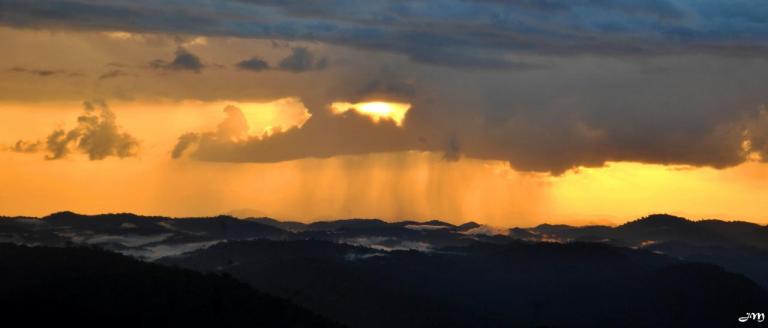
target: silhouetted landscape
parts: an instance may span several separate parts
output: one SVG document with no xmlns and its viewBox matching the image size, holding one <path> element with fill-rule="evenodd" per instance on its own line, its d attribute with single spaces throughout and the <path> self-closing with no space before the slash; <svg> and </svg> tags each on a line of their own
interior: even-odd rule
<svg viewBox="0 0 768 328">
<path fill-rule="evenodd" d="M 768 327 L 768 45 L 768 0 L 220 0 L 0 0 L 0 323 L 0 327 L 110 327 L 589 328 Z"/>
<path fill-rule="evenodd" d="M 733 327 L 746 312 L 758 312 L 768 307 L 768 227 L 750 223 L 712 220 L 692 221 L 669 215 L 651 215 L 616 227 L 547 225 L 525 228 L 497 229 L 471 222 L 459 226 L 436 220 L 426 222 L 355 219 L 309 223 L 285 222 L 267 218 L 240 219 L 229 216 L 202 218 L 145 217 L 129 214 L 81 215 L 64 211 L 41 218 L 9 217 L 0 219 L 1 307 L 19 318 L 29 316 L 34 323 L 75 322 L 87 323 L 114 322 L 126 327 L 172 325 L 318 327 Z M 47 316 L 31 315 L 44 310 Z"/>
</svg>

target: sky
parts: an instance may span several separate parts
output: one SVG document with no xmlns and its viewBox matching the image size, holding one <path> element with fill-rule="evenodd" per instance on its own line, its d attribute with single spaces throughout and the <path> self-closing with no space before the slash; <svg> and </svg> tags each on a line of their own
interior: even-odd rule
<svg viewBox="0 0 768 328">
<path fill-rule="evenodd" d="M 176 216 L 203 216 L 230 213 L 304 221 L 359 217 L 405 220 L 439 219 L 457 223 L 471 220 L 498 226 L 528 226 L 541 223 L 618 224 L 652 213 L 671 213 L 695 219 L 713 218 L 768 223 L 768 20 L 768 2 L 753 0 L 569 0 L 377 0 L 280 1 L 238 0 L 209 1 L 87 0 L 40 1 L 0 0 L 0 215 L 44 215 L 65 209 L 84 213 L 124 212 Z"/>
</svg>

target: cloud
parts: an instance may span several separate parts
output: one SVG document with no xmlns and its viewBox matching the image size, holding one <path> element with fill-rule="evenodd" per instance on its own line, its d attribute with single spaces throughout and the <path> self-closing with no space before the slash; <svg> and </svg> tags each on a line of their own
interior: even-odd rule
<svg viewBox="0 0 768 328">
<path fill-rule="evenodd" d="M 441 152 L 447 161 L 458 161 L 463 158 L 505 161 L 519 171 L 549 172 L 557 175 L 579 166 L 595 167 L 604 165 L 607 161 L 630 161 L 665 164 L 681 164 L 722 168 L 738 165 L 750 159 L 750 153 L 767 154 L 768 137 L 765 133 L 768 120 L 764 113 L 744 121 L 713 122 L 708 125 L 698 122 L 682 129 L 677 122 L 645 124 L 638 119 L 626 118 L 621 125 L 612 120 L 610 125 L 599 125 L 598 121 L 585 117 L 563 117 L 561 112 L 513 117 L 505 116 L 489 117 L 478 120 L 475 115 L 462 117 L 440 116 L 425 106 L 415 105 L 408 111 L 401 127 L 389 120 L 375 121 L 354 111 L 332 114 L 327 110 L 313 109 L 313 114 L 303 126 L 259 137 L 247 136 L 247 127 L 238 108 L 228 108 L 228 118 L 221 123 L 215 132 L 183 134 L 173 152 L 173 158 L 180 158 L 184 153 L 194 160 L 221 162 L 276 162 L 307 158 L 325 158 L 335 156 L 410 151 Z M 638 130 L 629 128 L 638 124 L 646 128 Z M 745 151 L 746 140 L 751 148 Z"/>
<path fill-rule="evenodd" d="M 224 1 L 215 10 L 202 1 L 194 10 L 180 11 L 174 16 L 171 9 L 189 8 L 180 2 L 150 3 L 138 0 L 128 7 L 121 2 L 62 1 L 55 6 L 45 2 L 19 2 L 3 8 L 0 24 L 57 29 L 106 29 L 140 33 L 203 35 L 207 37 L 206 61 L 235 63 L 251 54 L 265 55 L 272 69 L 289 68 L 294 70 L 315 69 L 320 56 L 334 57 L 334 66 L 308 80 L 303 74 L 244 74 L 230 69 L 196 75 L 170 74 L 162 79 L 150 75 L 135 81 L 113 81 L 102 92 L 125 93 L 141 99 L 256 100 L 299 97 L 313 114 L 305 126 L 267 136 L 223 137 L 216 131 L 187 131 L 170 155 L 212 161 L 273 161 L 380 152 L 419 151 L 439 152 L 447 160 L 481 159 L 505 161 L 518 170 L 560 173 L 578 166 L 599 166 L 616 160 L 723 168 L 740 164 L 763 152 L 759 106 L 766 103 L 768 65 L 763 58 L 768 40 L 767 6 L 755 1 L 660 1 L 596 0 L 486 1 L 454 0 L 393 2 L 389 1 Z M 367 117 L 330 115 L 327 108 L 333 102 L 363 102 L 378 100 L 412 103 L 402 127 L 372 123 Z M 143 43 L 132 56 L 102 58 L 102 62 L 147 62 L 146 54 L 163 50 Z M 74 87 L 56 79 L 48 79 L 47 99 L 70 97 Z M 18 82 L 4 96 L 36 99 L 41 92 Z M 101 33 L 66 33 L 82 43 L 107 42 Z M 34 31 L 5 29 L 5 33 L 29 37 Z M 72 16 L 62 21 L 61 12 Z"/>
<path fill-rule="evenodd" d="M 98 80 L 103 80 L 115 78 L 128 75 L 129 74 L 124 71 L 119 69 L 114 69 L 116 70 L 111 70 L 106 72 L 99 76 Z"/>
<path fill-rule="evenodd" d="M 327 65 L 327 58 L 316 58 L 315 54 L 305 47 L 295 47 L 291 49 L 291 53 L 281 60 L 274 69 L 296 73 L 300 73 L 315 70 L 319 70 L 324 69 Z M 269 64 L 264 60 L 258 57 L 252 57 L 237 63 L 238 69 L 254 71 L 263 71 L 271 68 Z"/>
<path fill-rule="evenodd" d="M 403 80 L 386 76 L 371 80 L 363 85 L 354 95 L 352 100 L 355 102 L 362 101 L 369 99 L 385 99 L 393 101 L 397 101 L 408 102 L 416 96 L 416 86 L 410 81 Z"/>
<path fill-rule="evenodd" d="M 515 0 L 511 1 L 483 0 L 402 1 L 396 0 L 369 1 L 337 0 L 317 2 L 295 1 L 226 1 L 216 4 L 205 1 L 178 2 L 141 0 L 128 2 L 113 0 L 95 2 L 82 0 L 50 1 L 0 0 L 0 24 L 18 27 L 87 29 L 141 33 L 153 32 L 183 35 L 224 36 L 278 40 L 296 40 L 315 41 L 400 54 L 425 63 L 455 67 L 495 67 L 507 69 L 527 68 L 531 64 L 514 62 L 506 58 L 506 53 L 543 54 L 561 56 L 588 54 L 608 56 L 650 56 L 705 53 L 718 55 L 763 57 L 767 48 L 768 25 L 764 19 L 768 13 L 768 5 L 759 0 L 729 1 L 667 0 L 632 1 L 628 0 Z M 193 56 L 185 56 L 177 64 L 160 62 L 160 67 L 200 70 Z M 308 69 L 300 55 L 285 63 L 284 68 L 292 71 Z"/>
<path fill-rule="evenodd" d="M 241 61 L 236 66 L 241 69 L 245 70 L 256 71 L 261 71 L 269 69 L 269 64 L 264 60 L 257 57 L 252 57 L 252 58 Z"/>
<path fill-rule="evenodd" d="M 67 76 L 65 77 L 78 77 L 83 75 L 81 73 L 64 71 L 64 70 L 39 69 L 20 67 L 16 66 L 8 70 L 9 72 L 20 73 L 24 73 L 34 75 L 40 77 Z"/>
<path fill-rule="evenodd" d="M 742 149 L 746 156 L 750 158 L 759 160 L 763 162 L 768 162 L 768 107 L 762 106 L 759 111 L 752 116 L 746 118 L 742 124 L 743 134 Z"/>
<path fill-rule="evenodd" d="M 68 131 L 64 129 L 57 129 L 50 133 L 45 140 L 32 142 L 20 140 L 14 146 L 10 147 L 10 151 L 21 152 L 34 152 L 46 150 L 50 154 L 46 155 L 46 159 L 55 160 L 64 158 L 75 151 L 87 154 L 90 160 L 101 160 L 107 157 L 114 156 L 121 158 L 136 156 L 138 152 L 139 142 L 131 135 L 120 130 L 116 123 L 116 117 L 103 101 L 84 102 L 84 112 L 77 119 L 78 126 Z"/>
<path fill-rule="evenodd" d="M 280 61 L 277 67 L 278 69 L 291 72 L 298 73 L 304 72 L 312 70 L 317 70 L 325 68 L 327 64 L 327 60 L 324 58 L 316 59 L 314 54 L 310 50 L 305 47 L 296 47 L 292 49 L 292 53 Z"/>
<path fill-rule="evenodd" d="M 43 143 L 40 141 L 31 142 L 22 140 L 18 140 L 13 146 L 9 147 L 9 150 L 16 152 L 25 153 L 32 153 L 37 152 L 43 149 Z"/>
<path fill-rule="evenodd" d="M 397 126 L 395 122 L 383 120 L 377 123 L 351 110 L 339 115 L 312 115 L 303 126 L 259 137 L 247 137 L 248 129 L 241 112 L 237 107 L 230 106 L 225 109 L 227 117 L 218 127 L 216 131 L 204 133 L 191 133 L 181 136 L 172 153 L 173 158 L 178 158 L 188 149 L 195 148 L 189 155 L 194 159 L 206 161 L 249 162 L 276 162 L 308 157 L 324 158 L 337 155 L 362 154 L 373 152 L 389 152 L 424 148 L 418 137 L 409 130 Z"/>
<path fill-rule="evenodd" d="M 248 138 L 249 127 L 246 118 L 239 108 L 230 105 L 224 108 L 223 112 L 225 113 L 226 117 L 217 127 L 216 131 L 204 133 L 188 133 L 180 136 L 177 143 L 174 147 L 171 154 L 173 158 L 178 158 L 182 156 L 188 148 L 201 144 L 207 147 L 212 144 L 230 144 L 239 142 Z"/>
<path fill-rule="evenodd" d="M 171 155 L 174 159 L 182 157 L 186 150 L 195 145 L 200 139 L 200 134 L 191 132 L 183 135 L 179 137 L 177 142 L 172 150 Z"/>
<path fill-rule="evenodd" d="M 169 62 L 161 59 L 157 59 L 150 62 L 150 67 L 158 70 L 181 71 L 189 71 L 199 73 L 205 66 L 198 56 L 187 51 L 186 49 L 179 47 L 176 52 L 175 57 L 172 61 Z"/>
<path fill-rule="evenodd" d="M 628 15 L 644 15 L 661 18 L 674 19 L 682 18 L 684 14 L 682 10 L 670 1 L 664 0 L 630 1 L 632 0 L 513 0 L 509 1 L 499 0 L 480 0 L 476 2 L 484 2 L 504 4 L 526 10 L 539 11 L 545 13 L 571 13 L 583 8 L 598 9 L 616 11 Z"/>
</svg>

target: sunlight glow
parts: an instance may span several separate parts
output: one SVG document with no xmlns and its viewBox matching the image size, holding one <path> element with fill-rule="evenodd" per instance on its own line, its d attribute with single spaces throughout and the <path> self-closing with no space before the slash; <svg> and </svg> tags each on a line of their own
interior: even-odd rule
<svg viewBox="0 0 768 328">
<path fill-rule="evenodd" d="M 395 122 L 397 126 L 401 126 L 407 112 L 410 109 L 411 105 L 406 103 L 397 103 L 378 101 L 372 102 L 351 103 L 347 102 L 336 102 L 331 105 L 333 113 L 338 114 L 353 110 L 363 115 L 370 117 L 373 121 L 378 123 L 381 120 L 390 120 Z"/>
<path fill-rule="evenodd" d="M 308 110 L 298 98 L 284 98 L 268 102 L 260 102 L 248 103 L 227 101 L 218 106 L 222 108 L 228 105 L 233 105 L 241 110 L 247 121 L 249 128 L 248 134 L 255 136 L 269 135 L 295 127 L 301 127 L 309 119 L 311 115 Z"/>
</svg>

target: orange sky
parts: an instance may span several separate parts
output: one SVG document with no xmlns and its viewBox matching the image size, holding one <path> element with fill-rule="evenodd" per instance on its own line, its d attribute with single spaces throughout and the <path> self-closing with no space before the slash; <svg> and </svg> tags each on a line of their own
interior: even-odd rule
<svg viewBox="0 0 768 328">
<path fill-rule="evenodd" d="M 141 155 L 136 158 L 89 161 L 83 154 L 50 162 L 40 153 L 0 152 L 0 207 L 5 215 L 44 215 L 55 211 L 70 210 L 86 213 L 129 212 L 178 216 L 211 215 L 249 208 L 251 213 L 302 221 L 350 217 L 373 217 L 389 219 L 442 219 L 453 222 L 472 220 L 499 226 L 527 226 L 544 222 L 584 224 L 590 223 L 615 224 L 654 212 L 667 212 L 694 218 L 719 218 L 768 223 L 768 165 L 751 162 L 724 170 L 621 162 L 598 168 L 580 168 L 558 176 L 542 173 L 519 173 L 503 162 L 468 159 L 445 161 L 443 154 L 418 151 L 333 157 L 325 159 L 305 159 L 275 163 L 213 163 L 171 159 L 169 154 L 178 136 L 189 130 L 210 131 L 225 117 L 221 109 L 230 104 L 242 108 L 250 126 L 249 134 L 261 135 L 270 127 L 290 128 L 308 119 L 299 100 L 288 98 L 265 103 L 216 101 L 114 102 L 110 104 L 122 128 L 141 138 Z M 0 102 L 0 143 L 11 144 L 18 139 L 32 140 L 44 136 L 54 128 L 72 126 L 82 106 L 76 102 L 40 102 L 34 103 Z"/>
<path fill-rule="evenodd" d="M 473 220 L 498 226 L 528 226 L 542 223 L 617 224 L 660 211 L 696 219 L 713 218 L 768 223 L 768 165 L 759 155 L 768 153 L 768 114 L 766 94 L 768 66 L 751 58 L 676 54 L 638 59 L 601 54 L 578 56 L 552 56 L 507 52 L 503 59 L 522 64 L 488 69 L 447 66 L 401 53 L 321 42 L 277 40 L 220 35 L 175 34 L 164 30 L 131 33 L 110 28 L 17 28 L 0 26 L 4 46 L 0 59 L 0 143 L 0 215 L 44 215 L 65 209 L 84 213 L 123 212 L 176 216 L 216 215 L 233 211 L 300 221 L 356 217 L 389 219 L 440 219 L 456 223 Z M 79 133 L 78 116 L 84 122 L 101 119 L 104 137 L 89 145 L 96 148 L 121 143 L 129 150 L 91 159 L 62 133 Z M 61 128 L 59 140 L 72 151 L 53 160 L 45 138 Z M 21 148 L 30 152 L 10 151 L 22 139 Z M 93 101 L 89 110 L 83 101 Z"/>
</svg>

